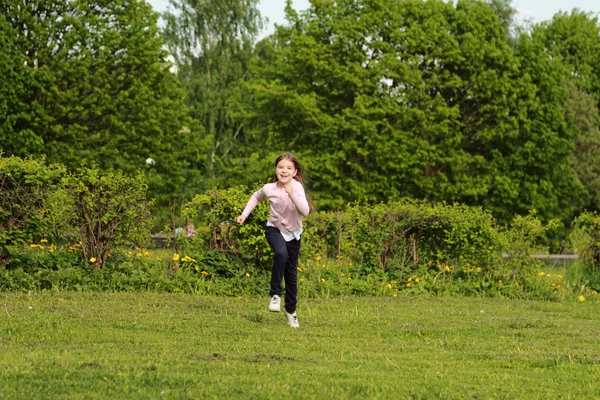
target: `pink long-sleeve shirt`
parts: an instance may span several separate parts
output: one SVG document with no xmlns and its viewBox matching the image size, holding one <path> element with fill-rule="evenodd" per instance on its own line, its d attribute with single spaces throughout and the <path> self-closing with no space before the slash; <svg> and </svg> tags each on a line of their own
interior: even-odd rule
<svg viewBox="0 0 600 400">
<path fill-rule="evenodd" d="M 292 180 L 293 195 L 291 196 L 283 189 L 277 187 L 277 183 L 270 183 L 265 185 L 253 194 L 247 204 L 242 214 L 245 219 L 261 200 L 267 198 L 270 203 L 270 215 L 269 220 L 270 224 L 279 229 L 292 232 L 302 229 L 302 217 L 308 215 L 310 210 L 303 185 L 296 180 Z"/>
</svg>

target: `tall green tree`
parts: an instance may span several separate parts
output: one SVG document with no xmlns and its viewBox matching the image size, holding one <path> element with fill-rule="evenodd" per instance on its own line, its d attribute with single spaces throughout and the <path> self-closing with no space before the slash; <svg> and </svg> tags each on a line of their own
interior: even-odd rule
<svg viewBox="0 0 600 400">
<path fill-rule="evenodd" d="M 165 34 L 169 50 L 174 57 L 178 75 L 185 87 L 187 103 L 191 108 L 191 117 L 202 125 L 210 143 L 210 148 L 196 163 L 195 168 L 204 172 L 211 180 L 212 184 L 218 183 L 220 174 L 230 165 L 233 158 L 245 149 L 243 140 L 244 120 L 233 113 L 236 102 L 244 100 L 239 90 L 240 80 L 247 78 L 249 65 L 257 37 L 262 28 L 262 19 L 257 7 L 258 0 L 170 0 L 172 10 L 163 15 L 166 21 Z"/>
<path fill-rule="evenodd" d="M 534 26 L 531 33 L 532 41 L 536 43 L 545 56 L 559 62 L 564 72 L 563 84 L 568 94 L 568 99 L 563 104 L 563 112 L 573 120 L 577 133 L 574 142 L 575 148 L 570 160 L 574 169 L 586 192 L 584 200 L 578 208 L 596 211 L 600 209 L 600 121 L 598 103 L 600 99 L 600 27 L 597 16 L 575 9 L 569 13 L 563 12 L 555 14 L 552 20 Z"/>
<path fill-rule="evenodd" d="M 248 87 L 255 100 L 249 104 L 249 123 L 256 141 L 266 138 L 267 147 L 292 149 L 304 160 L 312 177 L 315 197 L 321 206 L 338 207 L 349 201 L 379 202 L 402 196 L 439 201 L 454 201 L 483 206 L 505 222 L 534 208 L 545 220 L 570 214 L 572 198 L 581 191 L 567 160 L 572 148 L 573 131 L 560 110 L 560 102 L 566 98 L 564 92 L 540 91 L 539 87 L 554 87 L 561 79 L 553 74 L 533 73 L 506 41 L 506 30 L 494 9 L 484 2 L 461 0 L 455 5 L 440 1 L 421 1 L 333 0 L 316 2 L 303 14 L 293 12 L 288 1 L 287 11 L 289 26 L 280 27 L 266 45 Z M 537 92 L 546 94 L 538 101 L 535 96 Z"/>
<path fill-rule="evenodd" d="M 7 0 L 0 3 L 0 71 L 5 72 L 0 88 L 3 99 L 0 103 L 0 140 L 5 155 L 27 156 L 45 154 L 49 162 L 62 163 L 72 169 L 85 165 L 95 164 L 101 168 L 112 168 L 127 172 L 148 168 L 154 193 L 167 195 L 182 191 L 184 180 L 183 170 L 199 149 L 199 130 L 190 119 L 183 101 L 184 96 L 175 75 L 169 71 L 170 67 L 157 24 L 158 16 L 146 2 L 137 0 L 115 0 L 110 2 L 98 0 Z M 145 164 L 147 159 L 153 159 L 150 168 Z"/>
</svg>

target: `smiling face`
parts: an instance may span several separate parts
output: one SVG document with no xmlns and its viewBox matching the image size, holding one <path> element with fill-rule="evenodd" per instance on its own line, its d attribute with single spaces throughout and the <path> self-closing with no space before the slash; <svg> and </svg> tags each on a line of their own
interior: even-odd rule
<svg viewBox="0 0 600 400">
<path fill-rule="evenodd" d="M 297 173 L 297 169 L 292 161 L 286 158 L 282 158 L 277 164 L 275 168 L 275 174 L 280 185 L 284 186 L 290 183 L 291 181 Z"/>
</svg>

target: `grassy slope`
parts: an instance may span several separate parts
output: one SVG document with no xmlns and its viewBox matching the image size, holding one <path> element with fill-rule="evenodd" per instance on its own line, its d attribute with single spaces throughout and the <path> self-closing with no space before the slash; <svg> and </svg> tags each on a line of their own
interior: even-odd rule
<svg viewBox="0 0 600 400">
<path fill-rule="evenodd" d="M 241 299 L 158 294 L 77 294 L 71 293 L 31 295 L 4 293 L 0 299 L 0 398 L 290 398 L 600 398 L 599 303 L 554 303 L 465 298 L 343 298 L 324 300 L 304 299 L 298 311 L 302 328 L 294 330 L 285 325 L 284 315 L 266 312 L 267 299 Z"/>
</svg>

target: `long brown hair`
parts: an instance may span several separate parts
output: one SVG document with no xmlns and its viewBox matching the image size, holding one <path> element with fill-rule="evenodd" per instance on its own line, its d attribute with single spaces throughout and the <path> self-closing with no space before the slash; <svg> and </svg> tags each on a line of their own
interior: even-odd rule
<svg viewBox="0 0 600 400">
<path fill-rule="evenodd" d="M 294 155 L 290 152 L 286 152 L 277 157 L 275 164 L 275 169 L 280 161 L 284 159 L 291 161 L 294 165 L 294 166 L 297 171 L 296 175 L 293 178 L 302 184 L 303 187 L 305 187 L 304 183 L 305 177 L 302 167 Z M 306 187 L 305 192 L 310 211 L 314 211 L 315 209 L 314 204 L 306 192 Z M 273 182 L 277 182 L 277 177 L 276 174 Z"/>
</svg>

